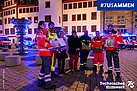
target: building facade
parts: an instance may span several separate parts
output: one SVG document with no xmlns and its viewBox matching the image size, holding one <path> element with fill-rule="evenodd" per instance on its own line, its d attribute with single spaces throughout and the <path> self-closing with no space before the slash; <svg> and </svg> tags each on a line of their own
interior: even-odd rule
<svg viewBox="0 0 137 91">
<path fill-rule="evenodd" d="M 107 25 L 112 24 L 115 30 L 119 31 L 123 34 L 128 33 L 136 35 L 137 33 L 137 11 L 105 11 L 105 30 L 107 30 Z M 103 13 L 101 10 L 101 17 L 100 15 L 101 19 L 100 26 L 101 24 L 100 30 L 104 31 L 103 30 Z"/>
</svg>

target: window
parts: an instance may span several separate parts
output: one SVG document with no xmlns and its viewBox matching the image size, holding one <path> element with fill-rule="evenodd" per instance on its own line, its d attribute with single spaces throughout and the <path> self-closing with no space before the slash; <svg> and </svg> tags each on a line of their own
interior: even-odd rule
<svg viewBox="0 0 137 91">
<path fill-rule="evenodd" d="M 34 28 L 34 34 L 38 33 L 37 32 L 37 28 Z"/>
<path fill-rule="evenodd" d="M 78 14 L 77 16 L 77 20 L 80 21 L 81 19 L 81 14 Z"/>
<path fill-rule="evenodd" d="M 12 15 L 12 11 L 11 9 L 11 13 Z"/>
<path fill-rule="evenodd" d="M 6 1 L 6 7 L 8 5 Z"/>
<path fill-rule="evenodd" d="M 94 7 L 97 7 L 97 1 L 94 1 Z"/>
<path fill-rule="evenodd" d="M 69 4 L 69 9 L 72 9 L 72 4 Z"/>
<path fill-rule="evenodd" d="M 13 9 L 13 14 L 15 14 L 15 9 Z"/>
<path fill-rule="evenodd" d="M 118 23 L 122 22 L 121 21 L 121 16 L 118 16 Z"/>
<path fill-rule="evenodd" d="M 82 14 L 82 20 L 86 20 L 86 14 Z"/>
<path fill-rule="evenodd" d="M 46 1 L 48 2 L 45 2 L 45 8 L 50 8 L 50 1 Z"/>
<path fill-rule="evenodd" d="M 124 29 L 124 33 L 126 33 L 126 30 L 128 29 Z"/>
<path fill-rule="evenodd" d="M 32 34 L 32 29 L 30 27 L 28 30 L 28 34 Z"/>
<path fill-rule="evenodd" d="M 26 8 L 27 13 L 29 13 L 29 8 Z"/>
<path fill-rule="evenodd" d="M 8 12 L 6 10 L 6 15 L 8 15 Z"/>
<path fill-rule="evenodd" d="M 12 0 L 11 1 L 11 6 L 12 4 Z"/>
<path fill-rule="evenodd" d="M 76 9 L 77 7 L 77 3 L 73 3 L 73 9 Z"/>
<path fill-rule="evenodd" d="M 61 17 L 59 15 L 59 23 L 61 23 Z"/>
<path fill-rule="evenodd" d="M 67 8 L 67 4 L 64 4 L 64 10 L 68 9 Z"/>
<path fill-rule="evenodd" d="M 92 7 L 92 1 L 91 1 L 89 2 L 88 3 L 88 7 Z"/>
<path fill-rule="evenodd" d="M 72 21 L 76 21 L 76 15 L 72 15 Z"/>
<path fill-rule="evenodd" d="M 33 12 L 33 8 L 30 8 L 30 12 Z"/>
<path fill-rule="evenodd" d="M 37 12 L 39 12 L 39 7 L 37 7 Z"/>
<path fill-rule="evenodd" d="M 135 15 L 135 22 L 137 22 L 137 15 Z"/>
<path fill-rule="evenodd" d="M 28 20 L 31 20 L 31 17 L 28 17 Z"/>
<path fill-rule="evenodd" d="M 0 34 L 2 34 L 2 30 L 0 30 Z"/>
<path fill-rule="evenodd" d="M 97 19 L 97 15 L 96 12 L 92 12 L 91 15 L 91 20 L 96 20 Z"/>
<path fill-rule="evenodd" d="M 8 2 L 8 6 L 10 6 L 10 2 Z"/>
<path fill-rule="evenodd" d="M 0 25 L 2 25 L 2 20 L 0 20 Z"/>
<path fill-rule="evenodd" d="M 87 2 L 83 2 L 83 8 L 87 8 Z"/>
<path fill-rule="evenodd" d="M 4 11 L 4 15 L 5 17 L 5 13 Z"/>
<path fill-rule="evenodd" d="M 25 13 L 25 8 L 23 8 L 23 13 Z"/>
<path fill-rule="evenodd" d="M 8 24 L 10 24 L 10 20 L 9 19 L 11 18 L 8 18 Z"/>
<path fill-rule="evenodd" d="M 121 29 L 121 33 L 123 33 L 123 29 Z"/>
<path fill-rule="evenodd" d="M 21 17 L 21 19 L 25 19 L 25 17 Z"/>
<path fill-rule="evenodd" d="M 112 25 L 113 21 L 113 16 L 110 16 L 110 22 Z"/>
<path fill-rule="evenodd" d="M 10 11 L 8 11 L 8 15 L 10 15 Z"/>
<path fill-rule="evenodd" d="M 36 12 L 36 7 L 34 7 L 34 12 Z"/>
<path fill-rule="evenodd" d="M 77 26 L 77 32 L 81 32 L 81 26 Z"/>
<path fill-rule="evenodd" d="M 68 21 L 68 15 L 66 14 L 64 15 L 63 16 L 63 21 Z"/>
<path fill-rule="evenodd" d="M 109 23 L 109 16 L 106 16 L 106 23 Z"/>
<path fill-rule="evenodd" d="M 64 26 L 63 32 L 64 31 L 66 33 L 68 33 L 68 26 Z"/>
<path fill-rule="evenodd" d="M 78 8 L 82 8 L 82 3 L 78 3 Z"/>
<path fill-rule="evenodd" d="M 19 13 L 22 13 L 22 9 L 19 9 Z"/>
<path fill-rule="evenodd" d="M 72 26 L 72 31 L 76 31 L 76 26 Z"/>
<path fill-rule="evenodd" d="M 5 18 L 5 24 L 7 24 L 7 18 Z"/>
<path fill-rule="evenodd" d="M 46 15 L 45 18 L 45 22 L 47 22 L 51 21 L 51 15 Z"/>
<path fill-rule="evenodd" d="M 1 17 L 3 17 L 3 13 L 1 13 Z"/>
<path fill-rule="evenodd" d="M 10 30 L 10 34 L 15 34 L 15 28 L 11 28 Z"/>
<path fill-rule="evenodd" d="M 9 35 L 9 29 L 5 29 L 5 34 L 8 35 Z"/>
<path fill-rule="evenodd" d="M 82 26 L 82 31 L 83 33 L 86 29 L 86 26 Z"/>
<path fill-rule="evenodd" d="M 122 20 L 121 23 L 125 23 L 125 16 L 122 16 Z"/>
<path fill-rule="evenodd" d="M 34 23 L 38 23 L 38 17 L 34 17 Z"/>
<path fill-rule="evenodd" d="M 96 25 L 91 25 L 91 32 L 96 32 Z"/>
</svg>

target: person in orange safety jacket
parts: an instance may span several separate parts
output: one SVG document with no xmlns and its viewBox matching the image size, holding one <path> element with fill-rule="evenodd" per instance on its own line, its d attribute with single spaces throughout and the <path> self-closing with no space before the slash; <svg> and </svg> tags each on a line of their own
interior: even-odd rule
<svg viewBox="0 0 137 91">
<path fill-rule="evenodd" d="M 40 21 L 38 25 L 38 30 L 36 34 L 37 43 L 38 47 L 38 51 L 39 55 L 42 60 L 42 64 L 38 79 L 38 86 L 41 86 L 45 84 L 45 89 L 47 90 L 51 90 L 56 88 L 56 87 L 55 85 L 51 85 L 51 73 L 50 75 L 51 71 L 51 68 L 50 61 L 49 57 L 51 56 L 49 48 L 52 46 L 54 46 L 54 44 L 50 44 L 48 38 L 48 31 L 44 29 L 45 27 L 45 23 L 44 21 Z"/>
<path fill-rule="evenodd" d="M 114 25 L 108 25 L 108 30 L 106 32 L 104 40 L 106 40 L 104 42 L 104 46 L 106 50 L 106 57 L 108 64 L 108 73 L 111 74 L 112 74 L 112 68 L 113 70 L 112 65 L 112 58 L 113 56 L 114 65 L 114 69 L 117 75 L 116 78 L 119 78 L 120 76 L 120 71 L 119 60 L 118 53 L 119 49 L 118 51 L 118 45 L 120 44 L 119 40 L 119 36 L 118 36 L 116 31 L 114 31 L 113 26 Z"/>
<path fill-rule="evenodd" d="M 99 31 L 96 31 L 96 35 L 91 41 L 92 50 L 94 55 L 94 70 L 97 71 L 98 59 L 99 59 L 100 72 L 103 72 L 103 53 L 104 55 L 103 50 L 103 43 L 102 38 L 99 34 Z"/>
</svg>

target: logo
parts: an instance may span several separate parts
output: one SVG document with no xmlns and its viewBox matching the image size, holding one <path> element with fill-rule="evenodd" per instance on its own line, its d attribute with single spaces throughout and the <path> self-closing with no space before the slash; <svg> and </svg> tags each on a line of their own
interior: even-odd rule
<svg viewBox="0 0 137 91">
<path fill-rule="evenodd" d="M 126 87 L 131 88 L 135 87 L 134 86 L 134 82 L 130 81 L 128 81 L 126 85 Z"/>
<path fill-rule="evenodd" d="M 97 0 L 97 10 L 137 10 L 137 0 Z"/>
</svg>

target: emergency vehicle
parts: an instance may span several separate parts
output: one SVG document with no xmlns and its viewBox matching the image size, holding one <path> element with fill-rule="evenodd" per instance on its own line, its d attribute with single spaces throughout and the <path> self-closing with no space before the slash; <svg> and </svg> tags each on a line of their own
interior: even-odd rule
<svg viewBox="0 0 137 91">
<path fill-rule="evenodd" d="M 6 36 L 8 35 L 0 35 L 0 48 L 7 47 L 10 49 L 11 49 L 11 40 Z"/>
<path fill-rule="evenodd" d="M 30 47 L 31 48 L 35 46 L 35 41 L 33 41 L 31 37 L 25 36 L 24 37 L 24 47 Z M 18 40 L 18 36 L 16 36 L 15 40 L 15 44 L 16 48 L 18 48 L 18 44 L 19 44 Z"/>
</svg>

